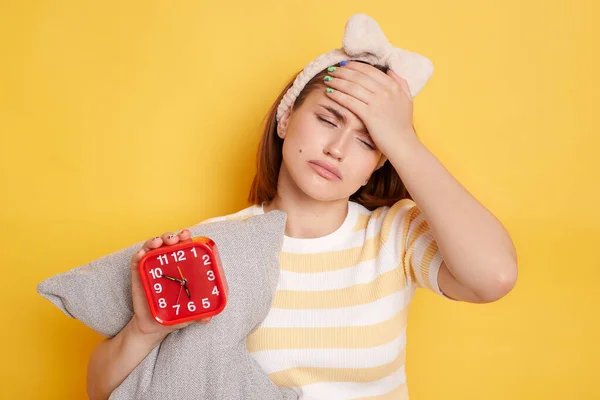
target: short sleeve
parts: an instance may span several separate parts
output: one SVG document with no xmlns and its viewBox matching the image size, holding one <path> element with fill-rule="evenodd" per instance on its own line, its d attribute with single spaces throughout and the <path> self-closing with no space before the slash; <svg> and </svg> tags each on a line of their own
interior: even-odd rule
<svg viewBox="0 0 600 400">
<path fill-rule="evenodd" d="M 438 282 L 438 275 L 443 259 L 436 242 L 424 217 L 414 201 L 409 199 L 402 199 L 389 208 L 383 217 L 381 235 L 382 245 L 387 251 L 391 252 L 395 261 L 405 276 L 408 282 L 422 288 L 426 288 L 442 296 L 446 297 L 439 287 Z"/>
</svg>

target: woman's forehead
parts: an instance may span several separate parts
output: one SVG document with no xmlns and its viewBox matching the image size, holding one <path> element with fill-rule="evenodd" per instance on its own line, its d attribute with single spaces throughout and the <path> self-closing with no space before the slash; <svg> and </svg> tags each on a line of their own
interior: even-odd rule
<svg viewBox="0 0 600 400">
<path fill-rule="evenodd" d="M 322 108 L 323 106 L 335 109 L 341 114 L 346 115 L 353 114 L 350 110 L 330 98 L 325 94 L 324 90 L 322 91 L 317 89 L 312 92 L 307 99 L 310 104 L 318 108 Z"/>
<path fill-rule="evenodd" d="M 358 116 L 355 115 L 352 111 L 333 100 L 323 93 L 311 93 L 311 95 L 316 94 L 310 100 L 309 102 L 312 108 L 317 110 L 326 111 L 332 114 L 341 122 L 345 124 L 353 122 L 364 128 L 364 125 Z M 320 92 L 320 90 L 316 90 L 313 92 Z"/>
</svg>

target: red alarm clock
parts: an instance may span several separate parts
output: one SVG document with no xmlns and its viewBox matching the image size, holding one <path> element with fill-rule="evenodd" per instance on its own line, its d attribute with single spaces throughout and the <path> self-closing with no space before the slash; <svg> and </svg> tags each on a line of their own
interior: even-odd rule
<svg viewBox="0 0 600 400">
<path fill-rule="evenodd" d="M 139 272 L 150 310 L 156 321 L 163 325 L 174 325 L 193 320 L 211 317 L 221 312 L 226 306 L 229 290 L 216 245 L 212 239 L 202 236 L 198 236 L 180 242 L 176 244 L 151 250 L 142 257 L 139 263 Z"/>
</svg>

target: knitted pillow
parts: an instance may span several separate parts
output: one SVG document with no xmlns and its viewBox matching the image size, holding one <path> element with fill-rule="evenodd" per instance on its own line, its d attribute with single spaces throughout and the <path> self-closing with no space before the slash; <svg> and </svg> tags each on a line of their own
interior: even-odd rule
<svg viewBox="0 0 600 400">
<path fill-rule="evenodd" d="M 251 216 L 243 220 L 229 220 L 198 224 L 190 228 L 191 236 L 209 236 L 217 245 L 229 288 L 228 302 L 224 310 L 205 325 L 196 323 L 171 333 L 157 346 L 148 355 L 113 392 L 110 399 L 178 400 L 193 399 L 298 399 L 293 389 L 277 387 L 249 354 L 245 346 L 246 338 L 267 316 L 279 278 L 279 256 L 283 240 L 286 214 L 280 211 L 272 211 L 261 215 Z M 70 317 L 78 319 L 95 331 L 105 336 L 113 337 L 126 325 L 133 315 L 131 287 L 130 258 L 145 242 L 140 242 L 76 268 L 49 278 L 38 284 L 37 292 L 49 300 Z"/>
</svg>

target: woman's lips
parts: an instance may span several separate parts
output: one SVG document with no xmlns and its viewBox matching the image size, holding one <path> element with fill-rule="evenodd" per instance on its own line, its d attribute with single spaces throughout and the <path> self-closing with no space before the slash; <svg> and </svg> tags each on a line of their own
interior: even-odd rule
<svg viewBox="0 0 600 400">
<path fill-rule="evenodd" d="M 320 175 L 325 178 L 329 180 L 341 180 L 341 177 L 337 174 L 330 170 L 331 167 L 328 167 L 327 165 L 317 161 L 309 161 L 309 165 Z"/>
</svg>

